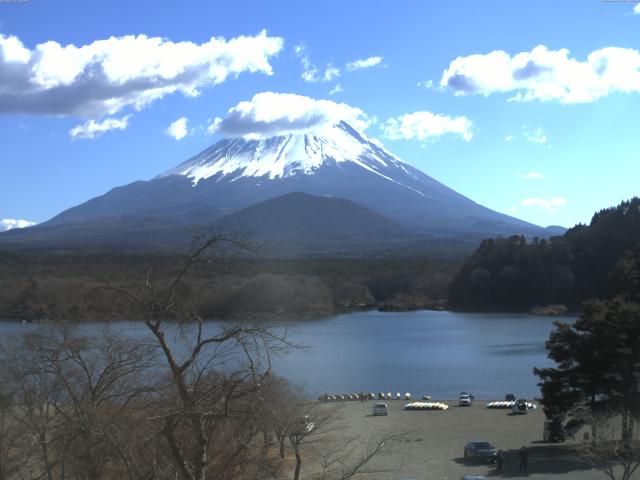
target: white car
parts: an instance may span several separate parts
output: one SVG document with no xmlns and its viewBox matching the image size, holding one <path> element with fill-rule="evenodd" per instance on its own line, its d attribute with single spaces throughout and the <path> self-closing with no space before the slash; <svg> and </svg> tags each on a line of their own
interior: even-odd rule
<svg viewBox="0 0 640 480">
<path fill-rule="evenodd" d="M 459 398 L 459 406 L 471 406 L 472 404 L 472 400 L 470 395 L 466 394 L 461 394 Z"/>
<path fill-rule="evenodd" d="M 373 407 L 373 416 L 387 416 L 388 414 L 388 407 L 386 403 L 375 403 Z"/>
</svg>

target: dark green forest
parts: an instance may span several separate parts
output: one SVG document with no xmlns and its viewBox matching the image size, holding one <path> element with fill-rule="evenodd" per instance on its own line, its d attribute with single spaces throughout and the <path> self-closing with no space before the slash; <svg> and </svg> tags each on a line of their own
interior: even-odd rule
<svg viewBox="0 0 640 480">
<path fill-rule="evenodd" d="M 567 231 L 563 236 L 528 241 L 520 236 L 484 240 L 480 246 L 464 263 L 450 285 L 449 302 L 455 308 L 465 310 L 528 310 L 540 305 L 563 304 L 576 311 L 582 302 L 594 298 L 609 298 L 615 290 L 615 282 L 623 281 L 632 282 L 638 279 L 626 278 L 622 274 L 635 257 L 632 253 L 640 246 L 640 198 L 634 198 L 617 206 L 599 211 L 593 217 L 589 225 L 580 224 Z"/>
</svg>

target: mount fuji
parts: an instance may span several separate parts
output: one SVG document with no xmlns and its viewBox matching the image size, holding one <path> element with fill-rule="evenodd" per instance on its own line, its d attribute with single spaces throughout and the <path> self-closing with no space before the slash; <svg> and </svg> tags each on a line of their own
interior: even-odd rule
<svg viewBox="0 0 640 480">
<path fill-rule="evenodd" d="M 473 242 L 488 236 L 519 234 L 544 237 L 556 233 L 484 207 L 440 183 L 392 154 L 376 141 L 368 138 L 344 121 L 316 132 L 284 135 L 261 139 L 228 138 L 220 141 L 178 166 L 148 181 L 139 181 L 117 188 L 61 213 L 50 220 L 34 227 L 3 233 L 0 237 L 0 244 L 39 248 L 174 248 L 187 246 L 195 225 L 210 225 L 255 233 L 264 239 L 272 239 L 291 244 L 314 240 L 314 251 L 325 250 L 347 252 L 387 248 L 391 242 L 396 248 L 425 240 L 446 242 L 455 239 Z"/>
</svg>

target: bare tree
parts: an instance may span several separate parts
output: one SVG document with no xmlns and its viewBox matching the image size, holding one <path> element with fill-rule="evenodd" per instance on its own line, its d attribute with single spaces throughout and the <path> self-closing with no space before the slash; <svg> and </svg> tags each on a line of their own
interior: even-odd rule
<svg viewBox="0 0 640 480">
<path fill-rule="evenodd" d="M 271 377 L 265 386 L 262 397 L 261 412 L 263 427 L 266 431 L 274 435 L 278 445 L 278 452 L 281 459 L 285 458 L 285 451 L 289 433 L 294 419 L 302 415 L 301 406 L 303 406 L 305 399 L 300 389 L 292 385 L 284 379 L 276 377 Z"/>
<path fill-rule="evenodd" d="M 247 325 L 229 324 L 221 326 L 207 325 L 197 312 L 189 307 L 187 299 L 180 296 L 180 288 L 185 277 L 199 260 L 216 260 L 216 250 L 227 245 L 245 249 L 250 247 L 245 242 L 226 239 L 220 236 L 211 236 L 187 258 L 184 264 L 167 288 L 163 289 L 155 285 L 150 271 L 143 284 L 135 288 L 118 288 L 114 289 L 134 302 L 145 324 L 162 354 L 168 375 L 163 401 L 154 406 L 158 414 L 153 418 L 162 424 L 161 430 L 172 457 L 177 477 L 186 480 L 205 480 L 215 470 L 218 478 L 237 478 L 251 463 L 246 461 L 254 437 L 259 434 L 258 423 L 249 421 L 271 372 L 271 355 L 289 347 L 285 332 L 274 333 L 272 329 L 260 324 Z M 212 439 L 217 439 L 217 446 L 212 444 Z"/>
<path fill-rule="evenodd" d="M 391 436 L 358 451 L 354 440 L 348 457 L 335 446 L 335 409 L 309 400 L 299 391 L 271 374 L 271 358 L 298 346 L 290 344 L 285 328 L 276 328 L 260 323 L 207 323 L 190 304 L 190 293 L 183 288 L 183 280 L 199 261 L 213 261 L 220 244 L 244 248 L 244 244 L 217 236 L 209 238 L 187 258 L 172 280 L 155 280 L 150 270 L 141 284 L 107 288 L 134 303 L 145 326 L 143 339 L 118 335 L 107 329 L 100 335 L 83 335 L 81 329 L 63 326 L 35 331 L 4 343 L 0 351 L 0 391 L 7 390 L 9 402 L 0 402 L 0 476 L 1 480 L 16 474 L 50 480 L 95 480 L 112 477 L 130 480 L 248 480 L 280 477 L 287 439 L 296 457 L 295 480 L 300 478 L 303 458 L 316 446 L 326 449 L 321 478 L 346 480 L 357 474 L 387 444 Z M 271 452 L 267 432 L 274 432 L 279 442 L 281 459 Z M 336 440 L 341 448 L 347 445 L 344 440 Z"/>
<path fill-rule="evenodd" d="M 362 473 L 379 473 L 383 470 L 379 468 L 364 472 L 372 459 L 380 454 L 394 442 L 404 438 L 406 433 L 402 432 L 396 433 L 389 432 L 367 442 L 361 442 L 359 438 L 343 435 L 344 427 L 340 416 L 341 412 L 340 406 L 302 400 L 295 409 L 290 410 L 289 422 L 286 426 L 288 433 L 288 438 L 294 452 L 296 460 L 293 475 L 293 480 L 301 479 L 303 456 L 305 452 L 313 460 L 308 477 L 314 480 L 346 480 Z"/>
<path fill-rule="evenodd" d="M 319 471 L 313 476 L 313 480 L 346 480 L 360 474 L 373 473 L 382 473 L 382 469 L 378 467 L 371 470 L 366 470 L 373 458 L 384 452 L 390 444 L 403 438 L 407 433 L 393 433 L 389 432 L 374 440 L 363 443 L 359 437 L 345 436 L 325 442 L 315 452 L 315 459 Z"/>
<path fill-rule="evenodd" d="M 640 466 L 640 430 L 636 425 L 632 429 L 625 423 L 625 417 L 614 411 L 608 410 L 601 413 L 591 414 L 588 422 L 595 433 L 590 439 L 586 439 L 580 446 L 578 455 L 581 461 L 590 467 L 599 470 L 611 480 L 628 480 L 632 478 Z"/>
<path fill-rule="evenodd" d="M 13 395 L 5 391 L 6 385 L 0 385 L 0 480 L 8 480 L 18 473 L 25 464 L 28 458 L 26 445 L 21 441 L 22 433 L 20 426 L 13 418 L 13 413 L 15 409 L 15 405 Z"/>
<path fill-rule="evenodd" d="M 132 461 L 128 439 L 136 430 L 131 428 L 137 421 L 131 406 L 136 399 L 149 393 L 153 388 L 142 379 L 152 364 L 153 350 L 148 346 L 105 330 L 100 337 L 83 336 L 64 325 L 28 333 L 5 343 L 1 354 L 2 382 L 12 384 L 14 400 L 13 421 L 23 427 L 23 441 L 37 446 L 34 452 L 27 448 L 20 453 L 32 456 L 31 471 L 42 471 L 48 480 L 69 478 L 98 479 L 117 472 L 120 478 L 146 478 Z"/>
<path fill-rule="evenodd" d="M 302 452 L 303 446 L 310 446 L 323 440 L 325 436 L 330 430 L 330 425 L 337 411 L 335 408 L 328 409 L 323 405 L 315 403 L 306 404 L 300 404 L 291 417 L 289 423 L 286 427 L 287 435 L 294 452 L 296 461 L 293 479 L 298 480 L 300 476 L 302 465 Z"/>
</svg>

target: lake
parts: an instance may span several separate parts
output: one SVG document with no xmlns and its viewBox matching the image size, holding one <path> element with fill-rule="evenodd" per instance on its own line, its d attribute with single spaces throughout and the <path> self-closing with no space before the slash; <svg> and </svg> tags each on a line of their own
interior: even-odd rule
<svg viewBox="0 0 640 480">
<path fill-rule="evenodd" d="M 293 341 L 309 346 L 305 351 L 294 351 L 285 357 L 274 359 L 274 372 L 304 387 L 309 394 L 315 396 L 323 393 L 384 392 L 411 392 L 414 398 L 429 394 L 435 399 L 454 399 L 462 391 L 472 392 L 478 399 L 502 399 L 506 393 L 513 393 L 520 397 L 532 398 L 540 396 L 537 379 L 532 372 L 534 366 L 541 367 L 553 365 L 546 357 L 544 346 L 556 318 L 517 314 L 493 314 L 423 311 L 398 313 L 369 311 L 342 315 L 327 319 L 287 322 Z M 113 322 L 113 326 L 132 335 L 141 335 L 144 331 L 144 325 L 128 322 Z M 2 322 L 0 326 L 0 334 L 5 335 L 34 327 L 13 322 Z M 97 334 L 105 324 L 92 323 L 82 327 Z"/>
</svg>

